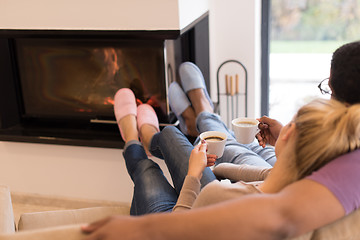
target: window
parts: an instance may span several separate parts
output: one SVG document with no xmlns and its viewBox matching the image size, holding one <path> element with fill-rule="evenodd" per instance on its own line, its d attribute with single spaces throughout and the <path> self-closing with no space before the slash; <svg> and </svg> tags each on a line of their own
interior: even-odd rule
<svg viewBox="0 0 360 240">
<path fill-rule="evenodd" d="M 360 32 L 360 0 L 271 0 L 270 8 L 269 37 L 270 44 L 269 67 L 269 116 L 277 119 L 283 123 L 288 123 L 299 107 L 318 97 L 324 97 L 329 98 L 328 95 L 322 95 L 317 87 L 321 80 L 329 77 L 332 53 L 340 46 L 347 42 L 358 40 Z"/>
</svg>

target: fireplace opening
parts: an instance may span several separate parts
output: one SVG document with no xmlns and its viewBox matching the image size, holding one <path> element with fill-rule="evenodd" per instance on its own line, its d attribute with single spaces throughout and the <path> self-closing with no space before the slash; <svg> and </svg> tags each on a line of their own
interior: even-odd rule
<svg viewBox="0 0 360 240">
<path fill-rule="evenodd" d="M 131 88 L 140 102 L 149 102 L 156 109 L 161 122 L 169 122 L 166 104 L 166 88 L 164 72 L 164 45 L 158 41 L 105 41 L 66 39 L 15 39 L 16 61 L 18 65 L 19 80 L 18 85 L 22 94 L 23 112 L 22 116 L 24 120 L 49 119 L 55 118 L 59 119 L 84 120 L 103 122 L 114 120 L 113 107 L 113 96 L 119 88 Z"/>
</svg>

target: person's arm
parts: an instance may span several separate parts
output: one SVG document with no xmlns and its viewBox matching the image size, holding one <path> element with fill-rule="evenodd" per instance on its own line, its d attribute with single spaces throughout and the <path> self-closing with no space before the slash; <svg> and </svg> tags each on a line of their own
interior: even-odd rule
<svg viewBox="0 0 360 240">
<path fill-rule="evenodd" d="M 199 179 L 195 177 L 191 176 L 186 176 L 184 183 L 181 190 L 177 201 L 176 204 L 173 209 L 173 212 L 177 212 L 192 209 L 192 207 L 197 197 L 200 192 L 201 184 Z"/>
<path fill-rule="evenodd" d="M 256 120 L 260 121 L 259 122 L 259 126 L 260 131 L 256 136 L 260 146 L 265 147 L 267 143 L 268 144 L 275 146 L 278 137 L 283 126 L 280 122 L 274 119 L 272 119 L 266 116 L 264 116 Z"/>
<path fill-rule="evenodd" d="M 213 166 L 216 160 L 216 155 L 207 155 L 206 153 L 207 145 L 205 141 L 200 144 L 195 146 L 190 155 L 189 162 L 188 172 L 181 190 L 176 204 L 173 209 L 174 212 L 182 211 L 191 209 L 200 191 L 201 185 L 200 180 L 202 176 L 202 172 L 203 172 L 206 166 Z"/>
<path fill-rule="evenodd" d="M 176 213 L 151 214 L 143 217 L 127 217 L 115 216 L 83 227 L 84 232 L 91 234 L 83 240 L 104 239 L 108 240 L 123 239 L 141 240 L 146 239 L 168 240 L 187 239 L 192 240 L 222 239 L 233 240 L 244 239 L 248 240 L 255 239 L 279 239 L 297 236 L 325 225 L 344 216 L 344 209 L 335 196 L 324 186 L 311 180 L 304 179 L 289 185 L 277 194 L 261 194 L 247 195 L 241 198 L 202 208 Z"/>
<path fill-rule="evenodd" d="M 258 181 L 262 181 L 267 177 L 270 172 L 272 168 L 266 167 L 258 166 L 243 164 L 237 164 L 229 163 L 223 162 L 225 163 L 221 163 L 214 167 L 213 172 L 218 179 L 228 179 L 235 182 L 242 181 L 247 182 Z"/>
</svg>

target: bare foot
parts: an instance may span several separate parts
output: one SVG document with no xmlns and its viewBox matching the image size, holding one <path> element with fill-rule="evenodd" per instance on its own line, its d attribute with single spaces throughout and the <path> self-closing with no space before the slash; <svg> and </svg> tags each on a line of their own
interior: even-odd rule
<svg viewBox="0 0 360 240">
<path fill-rule="evenodd" d="M 150 154 L 149 149 L 152 137 L 158 132 L 157 128 L 154 126 L 149 124 L 145 124 L 143 125 L 142 125 L 141 129 L 139 129 L 143 145 L 148 155 Z"/>
<path fill-rule="evenodd" d="M 134 115 L 130 114 L 120 119 L 120 120 L 118 124 L 122 131 L 124 137 L 125 142 L 128 142 L 132 140 L 138 140 L 138 134 L 136 116 Z"/>
<path fill-rule="evenodd" d="M 189 97 L 196 116 L 198 116 L 198 114 L 204 111 L 206 111 L 212 113 L 213 113 L 213 109 L 210 104 L 209 101 L 206 96 L 203 89 L 201 88 L 197 88 L 199 89 L 194 89 L 187 92 L 188 97 Z"/>
<path fill-rule="evenodd" d="M 185 122 L 187 129 L 187 135 L 194 137 L 198 136 L 199 134 L 196 128 L 196 117 L 194 109 L 190 106 L 181 114 Z"/>
</svg>

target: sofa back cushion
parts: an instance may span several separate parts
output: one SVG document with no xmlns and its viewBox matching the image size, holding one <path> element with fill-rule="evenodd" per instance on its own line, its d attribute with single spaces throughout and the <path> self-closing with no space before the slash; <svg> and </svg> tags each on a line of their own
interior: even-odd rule
<svg viewBox="0 0 360 240">
<path fill-rule="evenodd" d="M 86 208 L 70 210 L 62 210 L 41 212 L 27 213 L 21 215 L 18 225 L 18 231 L 27 230 L 31 230 L 51 227 L 67 225 L 79 224 L 90 223 L 112 215 L 129 215 L 130 211 L 130 207 L 124 204 L 124 206 L 109 207 L 98 207 Z"/>
<path fill-rule="evenodd" d="M 327 240 L 336 240 L 349 239 L 347 240 L 354 239 L 360 239 L 360 208 L 352 213 L 338 220 L 331 224 L 325 226 L 315 231 L 314 231 L 313 235 L 311 239 L 314 240 L 326 239 Z"/>
<path fill-rule="evenodd" d="M 295 238 L 291 238 L 291 240 L 355 240 L 360 239 L 360 208 L 352 213 L 332 223 L 320 228 L 316 230 Z"/>
<path fill-rule="evenodd" d="M 10 191 L 8 187 L 9 186 L 0 185 L 0 234 L 14 233 L 15 231 L 15 224 L 13 211 L 11 198 Z"/>
</svg>

